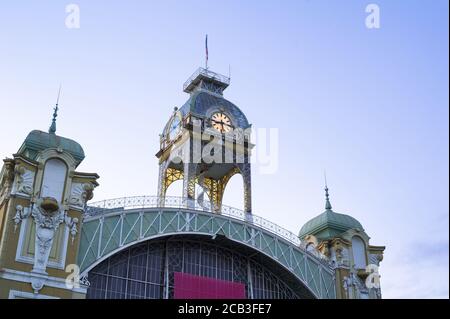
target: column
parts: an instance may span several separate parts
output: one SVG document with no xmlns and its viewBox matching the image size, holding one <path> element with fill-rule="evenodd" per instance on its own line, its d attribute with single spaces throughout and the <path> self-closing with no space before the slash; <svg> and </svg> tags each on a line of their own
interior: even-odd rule
<svg viewBox="0 0 450 319">
<path fill-rule="evenodd" d="M 197 164 L 191 163 L 184 163 L 183 189 L 183 201 L 184 207 L 195 209 L 195 188 L 196 172 Z"/>
<path fill-rule="evenodd" d="M 166 186 L 165 180 L 166 178 L 166 162 L 164 162 L 159 165 L 158 190 L 157 195 L 158 207 L 164 207 L 165 202 Z"/>
<path fill-rule="evenodd" d="M 249 163 L 240 163 L 239 166 L 240 171 L 243 177 L 244 197 L 244 210 L 247 214 L 252 212 L 252 208 L 251 183 L 251 164 Z"/>
</svg>

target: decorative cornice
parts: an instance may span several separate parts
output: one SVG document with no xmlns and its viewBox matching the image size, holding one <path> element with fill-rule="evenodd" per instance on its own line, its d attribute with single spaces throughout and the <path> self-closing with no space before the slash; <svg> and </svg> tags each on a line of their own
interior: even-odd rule
<svg viewBox="0 0 450 319">
<path fill-rule="evenodd" d="M 15 160 L 20 160 L 26 163 L 35 167 L 38 167 L 39 163 L 39 162 L 26 157 L 21 154 L 15 153 L 13 156 Z"/>
<path fill-rule="evenodd" d="M 41 274 L 37 273 L 20 271 L 11 269 L 4 268 L 0 270 L 0 278 L 8 280 L 12 280 L 20 282 L 28 283 L 32 284 L 34 281 L 36 284 L 40 281 L 44 281 L 45 286 L 67 290 L 79 293 L 86 294 L 87 292 L 88 285 L 86 285 L 84 279 L 80 281 L 80 287 L 78 288 L 74 286 L 69 288 L 65 279 L 60 278 Z"/>
<path fill-rule="evenodd" d="M 74 177 L 78 177 L 91 178 L 96 178 L 96 179 L 100 177 L 97 173 L 93 173 L 81 172 L 75 171 L 74 173 Z"/>
</svg>

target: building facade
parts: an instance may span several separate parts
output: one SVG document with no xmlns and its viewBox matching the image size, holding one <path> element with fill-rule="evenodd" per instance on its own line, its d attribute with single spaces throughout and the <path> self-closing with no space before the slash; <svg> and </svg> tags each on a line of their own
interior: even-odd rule
<svg viewBox="0 0 450 319">
<path fill-rule="evenodd" d="M 158 196 L 127 197 L 91 203 L 99 176 L 94 173 L 83 173 L 75 170 L 84 158 L 84 151 L 76 141 L 56 135 L 56 109 L 49 132 L 31 131 L 16 154 L 4 160 L 0 176 L 0 298 L 78 298 L 99 299 L 122 298 L 174 298 L 179 299 L 202 298 L 294 299 L 303 298 L 344 299 L 381 298 L 378 269 L 385 247 L 369 245 L 369 237 L 356 219 L 333 211 L 326 186 L 325 212 L 307 222 L 296 235 L 252 213 L 251 188 L 251 125 L 242 110 L 224 98 L 223 93 L 229 84 L 229 78 L 200 67 L 182 87 L 190 97 L 181 108 L 175 108 L 160 136 L 160 148 L 156 155 L 159 167 Z M 243 177 L 244 210 L 227 207 L 222 201 L 229 179 L 238 173 Z M 166 197 L 167 188 L 179 179 L 184 184 L 179 197 Z"/>
</svg>

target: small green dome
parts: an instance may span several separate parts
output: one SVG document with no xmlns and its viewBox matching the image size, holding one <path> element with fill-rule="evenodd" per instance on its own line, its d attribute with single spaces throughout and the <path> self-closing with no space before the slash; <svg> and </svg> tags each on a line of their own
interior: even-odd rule
<svg viewBox="0 0 450 319">
<path fill-rule="evenodd" d="M 301 229 L 299 233 L 299 237 L 302 238 L 310 234 L 322 239 L 334 236 L 342 233 L 350 229 L 358 229 L 362 231 L 364 230 L 360 222 L 354 218 L 348 215 L 333 212 L 332 210 L 326 210 L 325 212 L 317 216 L 306 223 Z"/>
<path fill-rule="evenodd" d="M 309 235 L 313 235 L 319 239 L 324 239 L 336 236 L 350 229 L 356 229 L 361 231 L 365 231 L 364 230 L 360 222 L 354 218 L 348 215 L 337 213 L 332 210 L 332 206 L 329 200 L 328 188 L 326 185 L 325 190 L 326 197 L 325 212 L 315 217 L 306 223 L 301 229 L 299 233 L 299 238 L 302 239 Z"/>
<path fill-rule="evenodd" d="M 85 155 L 83 150 L 81 146 L 76 142 L 72 140 L 67 138 L 61 137 L 53 133 L 49 133 L 37 130 L 32 130 L 28 135 L 17 153 L 22 154 L 31 159 L 35 160 L 40 152 L 46 149 L 60 149 L 72 155 L 77 163 L 78 164 L 84 159 Z"/>
</svg>

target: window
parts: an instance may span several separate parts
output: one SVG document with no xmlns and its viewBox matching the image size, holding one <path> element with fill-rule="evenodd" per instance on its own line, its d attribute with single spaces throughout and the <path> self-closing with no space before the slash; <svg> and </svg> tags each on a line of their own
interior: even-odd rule
<svg viewBox="0 0 450 319">
<path fill-rule="evenodd" d="M 63 201 L 62 200 L 65 182 L 67 167 L 63 161 L 58 159 L 49 159 L 45 165 L 44 174 L 41 192 L 41 197 L 50 197 L 54 198 L 59 202 Z"/>
<path fill-rule="evenodd" d="M 353 258 L 354 264 L 356 269 L 365 269 L 367 265 L 366 260 L 365 242 L 358 236 L 354 236 L 352 239 L 352 246 Z"/>
<path fill-rule="evenodd" d="M 259 262 L 221 245 L 198 240 L 178 240 L 170 239 L 144 242 L 125 249 L 108 258 L 89 271 L 90 286 L 87 292 L 86 299 L 125 298 L 163 298 L 167 289 L 167 298 L 175 298 L 175 291 L 180 292 L 188 288 L 195 295 L 210 291 L 211 287 L 202 288 L 203 284 L 207 283 L 221 287 L 225 283 L 226 289 L 232 289 L 237 284 L 246 289 L 246 297 L 251 298 L 273 298 L 292 299 L 301 297 L 287 284 Z M 180 281 L 180 275 L 190 279 L 191 288 L 185 286 L 186 282 Z M 250 292 L 250 281 L 253 286 L 253 296 Z M 305 289 L 298 290 L 306 293 Z"/>
</svg>

